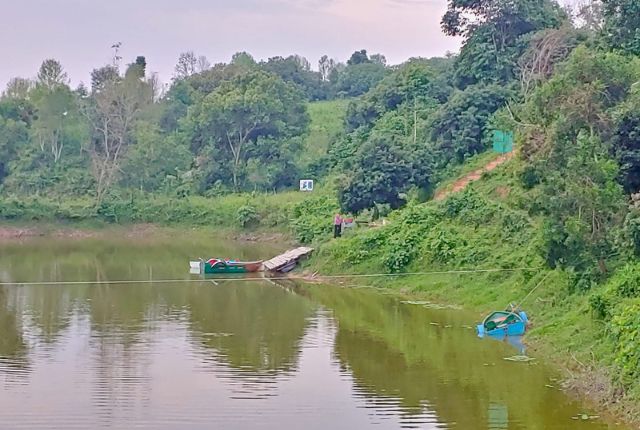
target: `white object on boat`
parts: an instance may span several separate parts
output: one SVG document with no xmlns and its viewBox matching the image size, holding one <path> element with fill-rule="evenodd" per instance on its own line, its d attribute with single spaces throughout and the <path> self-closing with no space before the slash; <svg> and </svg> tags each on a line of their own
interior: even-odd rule
<svg viewBox="0 0 640 430">
<path fill-rule="evenodd" d="M 202 272 L 202 261 L 190 261 L 190 274 L 201 274 Z"/>
</svg>

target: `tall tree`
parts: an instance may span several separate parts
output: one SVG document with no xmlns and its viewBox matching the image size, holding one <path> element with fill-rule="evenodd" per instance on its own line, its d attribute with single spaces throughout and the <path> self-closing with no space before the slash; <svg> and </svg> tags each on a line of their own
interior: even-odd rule
<svg viewBox="0 0 640 430">
<path fill-rule="evenodd" d="M 43 92 L 39 94 L 35 102 L 38 113 L 37 119 L 34 122 L 32 129 L 41 151 L 46 151 L 50 153 L 53 158 L 53 163 L 56 164 L 61 159 L 65 145 L 64 127 L 66 119 L 75 112 L 76 106 L 73 94 L 67 86 L 60 86 Z"/>
<path fill-rule="evenodd" d="M 309 72 L 311 69 L 311 64 L 308 59 L 302 56 L 296 54 L 292 56 L 302 71 Z"/>
<path fill-rule="evenodd" d="M 520 78 L 521 92 L 525 99 L 530 95 L 537 85 L 551 77 L 557 65 L 566 59 L 571 52 L 579 43 L 576 31 L 570 25 L 565 25 L 558 29 L 549 29 L 539 32 L 533 36 L 528 48 L 518 61 L 518 66 Z"/>
<path fill-rule="evenodd" d="M 485 138 L 489 129 L 489 120 L 496 111 L 504 106 L 507 100 L 512 96 L 512 92 L 507 88 L 496 84 L 484 86 L 480 85 L 471 86 L 462 91 L 455 92 L 447 102 L 441 106 L 438 110 L 430 119 L 431 138 L 444 155 L 442 162 L 452 161 L 460 163 L 470 156 L 482 152 L 487 149 Z"/>
<path fill-rule="evenodd" d="M 117 178 L 123 158 L 132 142 L 132 132 L 141 112 L 151 99 L 149 86 L 135 74 L 131 73 L 123 78 L 112 76 L 109 80 L 102 82 L 99 91 L 95 92 L 91 98 L 86 101 L 83 107 L 84 112 L 91 126 L 93 135 L 90 148 L 93 165 L 93 172 L 96 183 L 96 198 L 98 202 L 102 200 Z"/>
<path fill-rule="evenodd" d="M 22 78 L 14 78 L 9 81 L 5 90 L 4 95 L 9 98 L 16 99 L 27 99 L 29 92 L 34 88 L 34 84 L 31 80 Z"/>
<path fill-rule="evenodd" d="M 176 135 L 163 136 L 154 125 L 140 120 L 133 133 L 135 142 L 123 159 L 121 184 L 131 188 L 137 188 L 149 192 L 159 191 L 170 177 L 176 178 L 189 169 L 192 159 L 191 154 L 187 146 L 176 141 Z"/>
<path fill-rule="evenodd" d="M 577 26 L 582 29 L 593 32 L 601 32 L 604 25 L 604 12 L 601 0 L 590 0 L 578 6 L 576 15 L 577 21 Z"/>
<path fill-rule="evenodd" d="M 309 120 L 303 98 L 297 88 L 284 82 L 276 76 L 262 71 L 248 71 L 227 81 L 222 82 L 218 88 L 203 99 L 201 104 L 194 106 L 189 119 L 189 133 L 193 148 L 199 154 L 208 154 L 209 159 L 222 170 L 231 166 L 230 173 L 234 189 L 239 190 L 241 171 L 251 154 L 261 150 L 260 143 L 264 141 L 265 145 L 262 149 L 267 151 L 269 146 L 290 137 L 301 135 L 306 130 Z M 226 179 L 223 174 L 218 179 Z"/>
<path fill-rule="evenodd" d="M 354 97 L 364 94 L 379 83 L 384 77 L 387 71 L 383 65 L 370 62 L 364 62 L 347 66 L 343 71 L 338 74 L 336 85 L 336 89 L 344 95 Z"/>
<path fill-rule="evenodd" d="M 114 82 L 120 79 L 119 72 L 117 67 L 111 65 L 107 65 L 100 68 L 93 70 L 91 74 L 91 85 L 93 93 L 97 93 L 103 90 L 105 86 L 111 82 Z"/>
<path fill-rule="evenodd" d="M 640 55 L 640 3 L 636 0 L 602 0 L 604 7 L 604 36 L 610 47 L 615 50 L 619 50 L 629 54 Z"/>
<path fill-rule="evenodd" d="M 436 82 L 437 75 L 425 60 L 412 60 L 402 65 L 385 78 L 376 86 L 361 98 L 351 103 L 347 111 L 346 122 L 347 130 L 351 131 L 361 127 L 371 128 L 379 120 L 381 116 L 387 112 L 403 108 L 410 114 L 412 120 L 415 124 L 415 117 L 427 114 L 435 108 L 437 104 L 446 101 L 451 88 L 441 82 Z"/>
<path fill-rule="evenodd" d="M 387 66 L 387 60 L 385 56 L 381 54 L 374 54 L 370 56 L 370 61 L 373 63 L 379 64 L 383 66 Z"/>
<path fill-rule="evenodd" d="M 64 70 L 60 62 L 54 59 L 46 59 L 41 65 L 37 77 L 37 84 L 42 86 L 50 90 L 54 89 L 55 87 L 68 84 L 68 75 Z"/>
<path fill-rule="evenodd" d="M 566 14 L 554 0 L 449 0 L 448 9 L 441 21 L 443 31 L 450 36 L 462 36 L 464 40 L 463 48 L 457 60 L 456 75 L 457 85 L 461 88 L 477 83 L 489 83 L 494 82 L 505 83 L 514 78 L 516 63 L 521 54 L 528 45 L 523 36 L 545 28 L 555 28 L 567 19 Z"/>
<path fill-rule="evenodd" d="M 252 55 L 246 52 L 236 52 L 232 57 L 231 64 L 242 67 L 249 68 L 253 68 L 256 64 L 256 62 Z"/>
<path fill-rule="evenodd" d="M 327 55 L 323 55 L 320 59 L 318 64 L 322 82 L 328 82 L 330 77 L 331 73 L 335 67 L 336 64 L 334 59 L 329 58 Z"/>
<path fill-rule="evenodd" d="M 159 73 L 153 72 L 146 81 L 149 87 L 149 91 L 152 98 L 151 101 L 154 102 L 160 100 L 162 97 L 164 92 L 164 88 L 163 84 L 160 80 Z"/>
<path fill-rule="evenodd" d="M 355 165 L 351 171 L 345 187 L 339 190 L 339 199 L 342 209 L 349 212 L 358 213 L 365 209 L 371 208 L 378 204 L 388 204 L 393 208 L 398 208 L 403 205 L 405 201 L 401 195 L 412 185 L 413 165 L 411 157 L 408 152 L 403 149 L 401 144 L 392 138 L 385 137 L 383 138 L 374 138 L 362 146 L 356 156 Z"/>
<path fill-rule="evenodd" d="M 28 144 L 29 136 L 28 126 L 23 122 L 0 116 L 0 185 L 10 172 L 9 165 L 15 158 L 20 148 Z"/>
<path fill-rule="evenodd" d="M 266 62 L 259 63 L 262 68 L 279 76 L 286 82 L 293 82 L 301 88 L 310 100 L 314 100 L 326 98 L 321 85 L 320 73 L 310 70 L 310 65 L 307 60 L 302 57 L 296 55 L 292 55 L 286 58 L 280 57 L 272 57 Z"/>
<path fill-rule="evenodd" d="M 367 50 L 363 49 L 359 51 L 355 51 L 347 62 L 347 65 L 351 66 L 360 64 L 369 63 L 370 61 L 369 56 L 368 58 Z"/>
<path fill-rule="evenodd" d="M 188 51 L 180 54 L 177 63 L 175 67 L 175 78 L 179 79 L 183 79 L 189 77 L 197 72 L 198 60 L 196 56 L 193 51 Z"/>
<path fill-rule="evenodd" d="M 207 58 L 206 56 L 202 55 L 198 57 L 198 59 L 196 69 L 198 73 L 201 73 L 206 71 L 210 69 L 211 68 L 211 64 Z"/>
<path fill-rule="evenodd" d="M 135 65 L 136 65 L 140 73 L 140 75 L 143 79 L 146 75 L 146 71 L 147 65 L 146 58 L 143 56 L 137 56 L 135 61 Z"/>
</svg>

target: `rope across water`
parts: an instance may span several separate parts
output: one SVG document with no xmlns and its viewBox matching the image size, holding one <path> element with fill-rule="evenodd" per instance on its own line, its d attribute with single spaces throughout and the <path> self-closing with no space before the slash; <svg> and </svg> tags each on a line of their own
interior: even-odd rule
<svg viewBox="0 0 640 430">
<path fill-rule="evenodd" d="M 526 268 L 494 269 L 467 269 L 444 271 L 412 272 L 398 273 L 354 274 L 343 274 L 320 276 L 316 278 L 310 278 L 301 276 L 259 277 L 235 277 L 225 278 L 213 277 L 206 279 L 190 279 L 130 280 L 60 281 L 13 282 L 0 282 L 0 286 L 46 286 L 69 285 L 112 285 L 135 284 L 172 284 L 183 283 L 222 282 L 226 281 L 235 282 L 262 282 L 266 280 L 285 280 L 316 281 L 326 279 L 345 279 L 362 278 L 385 277 L 420 276 L 458 274 L 489 273 L 511 272 L 522 271 L 534 271 L 542 269 L 538 268 L 524 267 Z"/>
</svg>

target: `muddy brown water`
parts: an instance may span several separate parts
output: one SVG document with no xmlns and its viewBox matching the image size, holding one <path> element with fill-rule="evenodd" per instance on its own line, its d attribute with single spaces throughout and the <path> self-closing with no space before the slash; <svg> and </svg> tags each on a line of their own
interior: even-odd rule
<svg viewBox="0 0 640 430">
<path fill-rule="evenodd" d="M 0 429 L 365 429 L 615 429 L 622 428 L 595 418 L 598 414 L 561 392 L 557 374 L 540 359 L 527 363 L 503 360 L 523 352 L 522 345 L 477 338 L 471 327 L 475 322 L 465 312 L 417 303 L 402 303 L 398 298 L 369 290 L 302 284 L 234 281 L 230 282 L 156 283 L 84 285 L 82 281 L 198 279 L 188 274 L 188 259 L 198 257 L 268 258 L 283 247 L 231 242 L 187 234 L 179 237 L 143 241 L 122 239 L 102 240 L 41 239 L 0 244 L 0 308 Z M 56 285 L 6 285 L 21 282 L 61 282 Z"/>
</svg>

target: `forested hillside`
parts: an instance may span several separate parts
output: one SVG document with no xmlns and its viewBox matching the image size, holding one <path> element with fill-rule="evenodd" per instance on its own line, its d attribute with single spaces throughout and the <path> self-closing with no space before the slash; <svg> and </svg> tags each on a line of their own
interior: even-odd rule
<svg viewBox="0 0 640 430">
<path fill-rule="evenodd" d="M 44 60 L 35 80 L 16 78 L 9 83 L 0 100 L 0 181 L 4 195 L 83 196 L 92 197 L 99 203 L 125 190 L 132 190 L 169 195 L 202 195 L 211 196 L 240 191 L 267 191 L 287 189 L 296 184 L 310 160 L 303 160 L 305 138 L 316 131 L 309 129 L 308 103 L 314 101 L 359 96 L 377 84 L 390 70 L 383 56 L 358 51 L 344 65 L 324 57 L 319 62 L 319 72 L 312 71 L 309 62 L 300 56 L 277 57 L 258 63 L 247 53 L 237 53 L 229 63 L 210 66 L 207 60 L 190 52 L 180 55 L 171 85 L 164 91 L 155 74 L 148 72 L 145 56 L 139 56 L 130 64 L 122 67 L 116 52 L 113 63 L 92 70 L 90 88 L 83 84 L 72 90 L 62 64 L 54 59 Z M 308 141 L 325 149 L 328 143 L 312 138 Z M 341 122 L 339 111 L 334 117 Z"/>
</svg>

